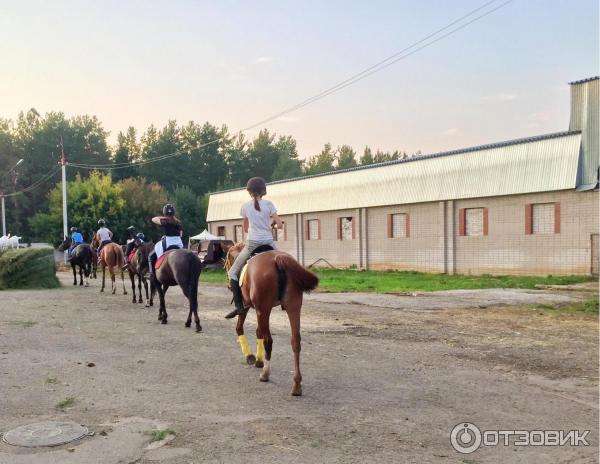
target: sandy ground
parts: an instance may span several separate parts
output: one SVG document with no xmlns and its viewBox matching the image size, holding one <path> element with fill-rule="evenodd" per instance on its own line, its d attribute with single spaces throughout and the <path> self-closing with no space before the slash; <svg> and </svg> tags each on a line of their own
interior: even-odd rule
<svg viewBox="0 0 600 464">
<path fill-rule="evenodd" d="M 169 463 L 427 463 L 548 462 L 577 463 L 598 462 L 598 316 L 560 313 L 532 309 L 531 302 L 563 302 L 583 297 L 581 292 L 497 290 L 446 292 L 418 296 L 314 294 L 307 297 L 303 310 L 303 342 L 302 361 L 304 397 L 290 397 L 292 361 L 287 318 L 278 308 L 271 316 L 274 344 L 271 383 L 258 382 L 259 370 L 245 364 L 236 341 L 234 323 L 223 319 L 230 298 L 224 287 L 200 285 L 200 315 L 204 331 L 200 335 L 183 326 L 187 313 L 181 292 L 171 289 L 167 297 L 170 320 L 166 327 L 157 323 L 157 309 L 132 304 L 129 296 L 100 294 L 98 280 L 88 288 L 71 287 L 69 273 L 60 274 L 65 287 L 52 291 L 12 291 L 0 293 L 0 431 L 40 420 L 71 420 L 88 426 L 94 436 L 53 449 L 21 449 L 0 443 L 0 463 Z M 464 420 L 487 430 L 572 429 L 591 430 L 588 447 L 483 447 L 468 456 L 457 453 L 449 443 L 450 430 Z M 144 432 L 168 427 L 177 433 L 173 441 L 157 449 L 147 449 L 150 437 Z M 56 403 L 73 396 L 74 404 L 63 411 L 56 409 Z M 253 346 L 254 318 L 251 313 L 246 329 Z"/>
</svg>

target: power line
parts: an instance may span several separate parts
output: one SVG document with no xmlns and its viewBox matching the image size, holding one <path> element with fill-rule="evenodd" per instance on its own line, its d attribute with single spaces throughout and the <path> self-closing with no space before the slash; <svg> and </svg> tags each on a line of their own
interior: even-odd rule
<svg viewBox="0 0 600 464">
<path fill-rule="evenodd" d="M 6 198 L 16 196 L 34 190 L 53 177 L 61 168 L 57 167 L 52 171 L 39 179 L 30 185 L 18 191 L 2 195 Z"/>
<path fill-rule="evenodd" d="M 475 22 L 495 12 L 514 0 L 507 0 L 466 22 L 452 29 L 451 28 L 498 1 L 499 0 L 490 0 L 441 28 L 397 52 L 342 81 L 337 84 L 310 97 L 297 104 L 258 122 L 244 128 L 236 133 L 241 133 L 252 129 L 311 104 L 385 69 L 398 62 L 420 51 L 461 30 Z M 112 170 L 143 165 L 160 161 L 187 153 L 186 151 L 178 151 L 142 161 L 116 164 L 103 164 L 69 163 L 70 166 L 86 169 L 99 169 Z M 201 148 L 221 141 L 223 136 L 196 147 Z M 449 31 L 441 35 L 438 34 L 449 29 Z"/>
</svg>

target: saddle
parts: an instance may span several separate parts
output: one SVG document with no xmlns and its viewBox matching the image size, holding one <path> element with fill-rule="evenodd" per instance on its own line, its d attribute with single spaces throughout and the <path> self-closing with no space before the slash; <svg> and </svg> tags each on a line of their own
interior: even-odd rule
<svg viewBox="0 0 600 464">
<path fill-rule="evenodd" d="M 243 267 L 240 273 L 240 277 L 239 282 L 240 287 L 243 287 L 245 282 L 247 268 L 250 261 L 253 257 L 257 255 L 265 252 L 274 250 L 273 246 L 267 245 L 261 245 L 251 252 L 250 257 L 246 263 Z"/>
</svg>

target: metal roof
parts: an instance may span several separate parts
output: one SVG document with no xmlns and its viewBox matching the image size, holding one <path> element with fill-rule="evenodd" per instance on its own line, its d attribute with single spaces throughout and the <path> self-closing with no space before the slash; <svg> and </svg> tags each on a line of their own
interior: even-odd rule
<svg viewBox="0 0 600 464">
<path fill-rule="evenodd" d="M 578 130 L 544 135 L 451 151 L 437 153 L 288 180 L 268 183 L 268 198 L 273 201 L 281 214 L 288 214 L 435 201 L 571 189 L 576 187 L 581 134 Z M 238 219 L 241 204 L 249 199 L 245 190 L 242 188 L 211 194 L 206 221 Z"/>
<path fill-rule="evenodd" d="M 576 81 L 570 82 L 569 85 L 575 85 L 589 82 L 591 81 L 600 79 L 600 76 L 596 76 L 588 78 L 587 78 Z"/>
</svg>

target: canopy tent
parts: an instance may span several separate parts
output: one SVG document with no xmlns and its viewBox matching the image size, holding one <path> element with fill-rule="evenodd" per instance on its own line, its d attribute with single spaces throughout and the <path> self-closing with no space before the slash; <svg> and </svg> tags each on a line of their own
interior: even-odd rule
<svg viewBox="0 0 600 464">
<path fill-rule="evenodd" d="M 216 236 L 212 234 L 205 229 L 205 230 L 201 232 L 201 233 L 194 236 L 189 237 L 190 241 L 194 240 L 195 241 L 205 241 L 218 240 L 222 240 L 226 237 L 222 237 Z"/>
</svg>

